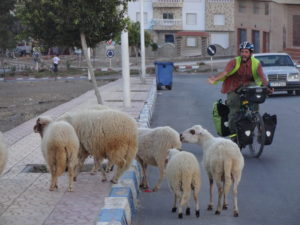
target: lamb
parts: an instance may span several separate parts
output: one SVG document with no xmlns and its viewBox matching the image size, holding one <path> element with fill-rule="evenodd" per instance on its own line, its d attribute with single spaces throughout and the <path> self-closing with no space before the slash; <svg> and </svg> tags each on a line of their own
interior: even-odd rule
<svg viewBox="0 0 300 225">
<path fill-rule="evenodd" d="M 166 169 L 166 175 L 170 188 L 174 194 L 174 204 L 171 212 L 176 212 L 177 208 L 177 204 L 179 209 L 178 213 L 178 217 L 181 218 L 183 217 L 182 211 L 182 207 L 187 206 L 186 211 L 186 215 L 190 215 L 190 211 L 189 202 L 191 192 L 193 191 L 193 195 L 195 202 L 195 212 L 197 217 L 200 217 L 199 201 L 198 197 L 201 185 L 201 176 L 199 164 L 197 159 L 192 153 L 184 151 L 180 151 L 176 149 L 170 149 L 169 154 L 168 161 Z"/>
<path fill-rule="evenodd" d="M 244 164 L 244 159 L 242 155 L 238 146 L 232 141 L 228 139 L 218 137 L 214 137 L 205 129 L 200 125 L 194 125 L 194 126 L 186 130 L 180 135 L 182 142 L 195 143 L 199 144 L 203 149 L 203 159 L 205 168 L 208 175 L 209 180 L 210 184 L 210 201 L 207 209 L 212 211 L 213 207 L 212 199 L 213 185 L 213 179 L 216 183 L 218 188 L 218 204 L 217 209 L 215 212 L 216 216 L 220 214 L 222 209 L 222 197 L 224 193 L 223 210 L 228 208 L 227 200 L 227 196 L 231 185 L 233 183 L 234 214 L 236 218 L 239 214 L 237 203 L 237 193 L 238 185 L 240 181 Z"/>
<path fill-rule="evenodd" d="M 0 131 L 0 173 L 1 175 L 4 170 L 5 166 L 7 162 L 8 154 L 6 147 L 4 143 L 3 136 L 3 135 Z"/>
<path fill-rule="evenodd" d="M 113 164 L 118 166 L 116 172 L 111 180 L 112 183 L 117 183 L 119 178 L 129 167 L 133 159 L 135 158 L 137 150 L 137 122 L 127 114 L 123 112 L 115 110 L 105 109 L 107 110 L 87 110 L 63 116 L 60 120 L 64 120 L 70 123 L 74 128 L 80 141 L 79 160 L 79 168 L 82 167 L 85 160 L 89 155 L 93 156 L 96 163 L 100 162 L 104 159 L 108 159 L 109 162 L 107 168 L 111 168 Z M 103 177 L 102 182 L 107 180 L 106 174 L 102 167 L 100 167 Z"/>
<path fill-rule="evenodd" d="M 68 190 L 69 192 L 73 191 L 73 182 L 75 178 L 76 173 L 76 169 L 78 162 L 79 140 L 73 127 L 69 123 L 62 121 L 54 121 L 49 117 L 39 117 L 34 128 L 35 133 L 40 133 L 42 140 L 41 145 L 41 149 L 46 162 L 47 162 L 47 167 L 51 174 L 51 179 L 50 192 L 58 188 L 57 182 L 57 178 L 63 174 L 66 169 L 68 169 L 69 179 L 69 183 Z"/>
<path fill-rule="evenodd" d="M 150 188 L 149 187 L 147 179 L 147 165 L 158 166 L 160 174 L 159 179 L 153 189 L 154 192 L 159 190 L 162 181 L 165 174 L 166 161 L 169 149 L 174 148 L 181 149 L 181 143 L 179 133 L 170 127 L 166 125 L 165 127 L 149 128 L 139 128 L 138 131 L 139 132 L 138 137 L 138 147 L 137 160 L 141 165 L 143 174 L 142 172 L 141 187 L 146 189 Z"/>
</svg>

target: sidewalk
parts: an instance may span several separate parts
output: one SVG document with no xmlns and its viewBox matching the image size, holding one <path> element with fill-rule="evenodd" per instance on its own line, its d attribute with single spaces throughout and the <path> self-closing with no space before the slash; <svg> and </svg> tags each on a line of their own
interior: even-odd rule
<svg viewBox="0 0 300 225">
<path fill-rule="evenodd" d="M 104 205 L 105 197 L 109 196 L 112 186 L 110 182 L 101 182 L 101 177 L 100 172 L 93 176 L 88 172 L 81 172 L 74 184 L 74 192 L 67 192 L 67 174 L 59 177 L 58 182 L 59 187 L 57 191 L 49 192 L 50 173 L 34 173 L 26 171 L 25 166 L 32 164 L 45 164 L 40 148 L 40 136 L 32 131 L 37 117 L 26 122 L 15 128 L 4 133 L 4 139 L 9 151 L 8 163 L 4 172 L 0 179 L 0 225 L 51 225 L 65 225 L 69 224 L 76 225 L 86 225 L 95 224 L 99 214 L 100 210 Z M 141 83 L 138 77 L 131 77 L 131 108 L 125 108 L 123 105 L 123 84 L 121 79 L 107 84 L 99 88 L 104 104 L 111 107 L 128 113 L 138 121 L 140 127 L 146 127 L 149 122 L 155 101 L 156 93 L 156 86 L 154 82 L 154 77 L 147 77 L 145 85 Z M 67 112 L 83 109 L 93 105 L 97 103 L 93 89 L 77 98 L 56 107 L 42 114 L 51 116 L 56 118 Z M 85 163 L 86 167 L 93 163 L 93 159 L 89 158 Z"/>
</svg>

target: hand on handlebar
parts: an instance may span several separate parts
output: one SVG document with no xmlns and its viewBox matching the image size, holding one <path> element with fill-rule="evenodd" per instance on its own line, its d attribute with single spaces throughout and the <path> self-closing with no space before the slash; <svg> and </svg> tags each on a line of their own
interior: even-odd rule
<svg viewBox="0 0 300 225">
<path fill-rule="evenodd" d="M 208 82 L 211 84 L 214 84 L 218 79 L 217 80 L 215 76 L 212 76 L 208 78 Z"/>
</svg>

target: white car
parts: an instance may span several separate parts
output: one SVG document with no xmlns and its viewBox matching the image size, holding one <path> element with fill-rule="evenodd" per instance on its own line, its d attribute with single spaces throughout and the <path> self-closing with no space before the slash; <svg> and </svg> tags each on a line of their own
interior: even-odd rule
<svg viewBox="0 0 300 225">
<path fill-rule="evenodd" d="M 300 95 L 300 73 L 298 69 L 300 66 L 295 64 L 289 55 L 285 53 L 258 53 L 252 55 L 261 62 L 264 74 L 266 75 L 269 82 L 270 87 L 274 88 L 274 91 L 287 91 L 288 94 L 293 94 L 294 90 L 297 95 Z"/>
</svg>

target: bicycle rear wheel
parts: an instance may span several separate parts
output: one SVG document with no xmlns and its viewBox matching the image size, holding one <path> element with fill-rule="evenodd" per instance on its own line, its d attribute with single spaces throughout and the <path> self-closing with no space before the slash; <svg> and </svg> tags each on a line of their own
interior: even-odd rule
<svg viewBox="0 0 300 225">
<path fill-rule="evenodd" d="M 265 138 L 265 128 L 263 120 L 261 116 L 257 111 L 254 116 L 255 126 L 253 133 L 253 143 L 249 145 L 249 149 L 252 156 L 258 158 L 259 158 L 262 153 L 264 148 Z"/>
</svg>

